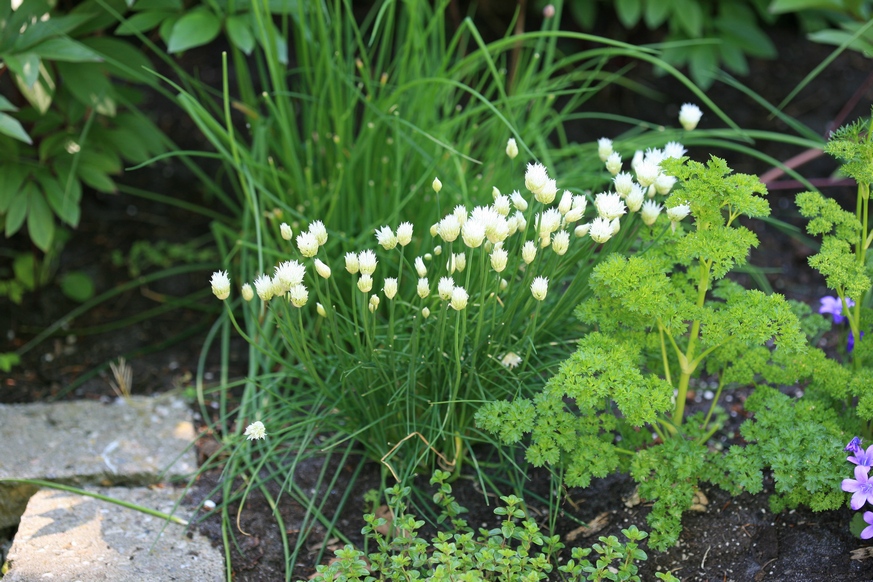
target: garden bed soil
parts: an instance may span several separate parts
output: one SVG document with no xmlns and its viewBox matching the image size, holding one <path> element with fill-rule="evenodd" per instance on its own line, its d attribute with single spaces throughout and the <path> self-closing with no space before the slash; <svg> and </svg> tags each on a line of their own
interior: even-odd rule
<svg viewBox="0 0 873 582">
<path fill-rule="evenodd" d="M 79 317 L 23 356 L 22 362 L 1 380 L 0 403 L 27 402 L 67 398 L 113 399 L 107 363 L 125 354 L 133 370 L 133 394 L 147 394 L 175 388 L 190 388 L 205 336 L 215 317 L 215 302 L 208 295 L 209 268 L 132 288 Z M 868 546 L 848 533 L 851 510 L 815 513 L 803 508 L 772 515 L 766 493 L 731 497 L 715 488 L 702 489 L 709 502 L 705 512 L 686 514 L 680 544 L 666 553 L 649 551 L 649 560 L 642 565 L 643 580 L 653 580 L 655 571 L 670 570 L 682 580 L 717 581 L 873 581 L 869 562 L 852 560 L 852 551 Z M 92 276 L 99 293 L 132 279 L 126 265 L 111 261 L 113 250 L 127 254 L 137 240 L 185 243 L 208 232 L 208 224 L 200 217 L 163 205 L 125 195 L 87 194 L 83 202 L 82 225 L 73 233 L 60 259 L 58 273 L 80 268 Z M 623 501 L 633 493 L 633 483 L 625 475 L 613 475 L 584 490 L 568 490 L 556 532 L 564 538 L 582 523 L 603 528 L 577 538 L 575 544 L 589 546 L 599 535 L 620 535 L 619 530 L 632 524 L 646 530 L 647 503 L 628 507 Z M 868 113 L 873 94 L 868 88 L 847 114 L 842 110 L 870 75 L 870 61 L 852 52 L 837 59 L 811 87 L 803 91 L 786 111 L 824 134 L 839 116 L 842 123 Z M 240 513 L 240 545 L 230 550 L 235 580 L 257 582 L 283 579 L 285 562 L 280 535 L 269 502 L 254 492 Z M 805 264 L 812 250 L 795 238 L 759 221 L 754 227 L 763 243 L 752 254 L 751 263 L 777 269 L 766 276 L 775 290 L 813 305 L 826 291 L 822 279 Z M 776 41 L 784 58 L 780 61 L 753 61 L 751 75 L 742 81 L 769 99 L 776 102 L 831 51 L 802 40 L 794 32 L 781 31 Z M 17 350 L 44 328 L 77 307 L 53 285 L 27 295 L 20 307 L 7 303 L 0 313 L 4 336 L 0 352 Z M 354 541 L 360 541 L 365 491 L 380 488 L 380 467 L 373 463 L 365 468 L 337 525 Z M 487 506 L 472 479 L 465 475 L 453 484 L 456 497 L 470 512 L 465 516 L 473 526 L 496 524 L 493 498 Z M 781 128 L 742 98 L 734 98 L 720 88 L 711 93 L 741 126 Z M 149 189 L 167 192 L 191 188 L 167 165 L 139 172 L 134 178 L 151 183 Z M 322 544 L 337 545 L 317 528 L 311 532 L 293 579 L 306 578 L 314 571 L 314 560 Z M 775 186 L 769 198 L 776 218 L 803 227 L 792 202 L 795 191 Z M 292 546 L 305 509 L 285 495 L 278 503 Z M 205 472 L 195 484 L 194 501 L 207 497 L 223 477 L 218 469 Z M 293 479 L 304 490 L 314 487 L 320 468 L 315 460 L 301 466 Z M 604 95 L 598 106 L 637 111 L 640 105 L 629 95 Z M 836 165 L 823 156 L 801 170 L 805 175 L 828 176 Z M 760 173 L 770 169 L 731 153 L 728 162 L 739 171 Z M 214 515 L 199 524 L 202 531 L 221 544 L 221 525 Z M 218 378 L 219 360 L 213 349 L 204 360 L 207 378 Z M 530 471 L 531 490 L 546 486 L 546 473 Z M 743 417 L 741 393 L 732 403 L 722 402 L 738 419 Z M 848 206 L 854 196 L 851 189 L 827 191 Z M 600 128 L 577 128 L 580 139 L 597 139 Z M 186 297 L 181 307 L 155 315 L 150 311 Z M 229 371 L 232 378 L 245 375 L 245 362 L 236 360 Z M 528 500 L 532 515 L 545 522 L 545 509 Z M 641 78 L 664 90 L 664 82 L 641 70 Z M 327 495 L 331 504 L 344 493 L 342 482 Z M 798 151 L 771 151 L 776 158 L 786 159 Z M 669 100 L 676 107 L 691 95 L 678 94 Z M 19 238 L 12 241 L 22 250 L 29 248 Z M 242 344 L 231 353 L 245 354 Z M 208 436 L 200 444 L 208 450 Z M 348 466 L 340 474 L 352 474 Z"/>
</svg>

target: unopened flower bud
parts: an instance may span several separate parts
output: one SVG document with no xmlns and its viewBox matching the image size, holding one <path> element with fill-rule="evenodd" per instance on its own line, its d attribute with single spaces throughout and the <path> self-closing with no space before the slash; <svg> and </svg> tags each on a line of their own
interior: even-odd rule
<svg viewBox="0 0 873 582">
<path fill-rule="evenodd" d="M 324 307 L 321 303 L 317 303 L 316 306 L 316 310 L 319 316 L 324 317 L 326 317 L 326 311 Z"/>
<path fill-rule="evenodd" d="M 618 174 L 621 170 L 622 166 L 621 157 L 618 152 L 614 152 L 606 159 L 606 168 L 608 172 L 614 176 Z"/>
<path fill-rule="evenodd" d="M 567 190 L 565 190 L 562 195 L 557 208 L 561 215 L 566 215 L 569 210 L 571 209 L 573 200 L 573 196 L 571 192 Z"/>
<path fill-rule="evenodd" d="M 588 233 L 590 228 L 590 224 L 578 225 L 574 230 L 574 236 L 578 238 L 584 238 Z"/>
<path fill-rule="evenodd" d="M 453 287 L 451 295 L 450 306 L 457 311 L 461 311 L 467 306 L 468 298 L 468 292 L 462 287 Z"/>
<path fill-rule="evenodd" d="M 508 256 L 508 252 L 502 248 L 495 248 L 490 255 L 490 259 L 491 265 L 495 272 L 501 273 L 506 267 Z"/>
<path fill-rule="evenodd" d="M 398 282 L 396 278 L 389 278 L 384 279 L 383 291 L 387 299 L 391 300 L 396 296 L 398 286 Z"/>
<path fill-rule="evenodd" d="M 398 227 L 396 232 L 397 240 L 400 245 L 404 247 L 408 245 L 411 241 L 413 233 L 413 225 L 409 222 L 402 222 Z"/>
<path fill-rule="evenodd" d="M 536 244 L 532 241 L 526 241 L 523 246 L 522 251 L 522 257 L 525 263 L 528 264 L 532 263 L 536 255 L 537 249 Z"/>
<path fill-rule="evenodd" d="M 548 290 L 548 279 L 544 277 L 536 277 L 533 281 L 531 285 L 531 291 L 534 298 L 539 301 L 543 301 L 546 297 Z"/>
<path fill-rule="evenodd" d="M 426 277 L 427 271 L 424 261 L 422 257 L 416 257 L 414 261 L 414 266 L 417 273 L 419 277 Z"/>
<path fill-rule="evenodd" d="M 448 266 L 450 272 L 463 272 L 466 267 L 466 257 L 464 253 L 456 253 L 452 255 L 450 262 Z"/>
<path fill-rule="evenodd" d="M 515 138 L 509 138 L 506 148 L 506 152 L 507 156 L 511 159 L 515 159 L 519 152 Z"/>
<path fill-rule="evenodd" d="M 565 254 L 569 247 L 569 241 L 570 237 L 569 232 L 563 230 L 554 234 L 552 241 L 552 250 L 560 256 Z"/>
<path fill-rule="evenodd" d="M 245 283 L 241 289 L 241 294 L 244 300 L 248 302 L 252 300 L 254 296 L 254 292 L 252 287 L 249 283 Z"/>
<path fill-rule="evenodd" d="M 528 203 L 516 189 L 511 195 L 511 200 L 513 204 L 517 210 L 522 212 L 526 211 L 528 207 Z"/>
<path fill-rule="evenodd" d="M 430 316 L 430 309 L 427 307 L 425 307 L 421 310 L 422 316 L 425 320 L 426 319 Z"/>
<path fill-rule="evenodd" d="M 317 272 L 322 278 L 326 279 L 330 278 L 331 274 L 331 268 L 326 264 L 320 260 L 316 258 L 314 261 L 315 267 Z"/>
<path fill-rule="evenodd" d="M 641 217 L 644 223 L 648 226 L 652 226 L 656 221 L 662 209 L 662 206 L 653 200 L 647 200 L 642 204 L 641 211 Z"/>
<path fill-rule="evenodd" d="M 429 232 L 432 237 L 436 237 L 438 233 L 438 223 L 436 223 L 430 226 Z"/>
<path fill-rule="evenodd" d="M 418 281 L 416 290 L 419 297 L 423 299 L 429 297 L 429 280 L 425 277 L 421 277 Z"/>
<path fill-rule="evenodd" d="M 438 178 L 434 178 L 433 182 L 432 183 L 432 187 L 435 192 L 438 193 L 440 192 L 442 188 L 442 184 Z"/>
<path fill-rule="evenodd" d="M 308 292 L 305 286 L 301 284 L 297 284 L 289 289 L 288 296 L 293 306 L 300 308 L 304 306 L 308 300 Z"/>
<path fill-rule="evenodd" d="M 696 104 L 686 103 L 681 106 L 679 113 L 679 119 L 680 123 L 685 130 L 690 131 L 696 128 L 697 125 L 702 116 L 702 112 Z"/>
<path fill-rule="evenodd" d="M 377 241 L 385 250 L 392 250 L 397 246 L 398 240 L 391 228 L 387 226 L 384 226 L 375 230 Z"/>
<path fill-rule="evenodd" d="M 442 253 L 442 247 L 441 245 L 437 245 L 434 247 L 434 251 L 433 254 L 437 256 L 441 255 Z"/>
<path fill-rule="evenodd" d="M 281 236 L 284 240 L 289 241 L 292 239 L 293 233 L 292 229 L 288 224 L 284 222 L 280 224 L 280 232 Z"/>
<path fill-rule="evenodd" d="M 364 293 L 370 292 L 372 288 L 373 282 L 372 276 L 369 274 L 362 274 L 357 282 L 357 286 L 360 291 Z"/>
<path fill-rule="evenodd" d="M 371 313 L 376 311 L 380 303 L 380 299 L 377 295 L 372 295 L 369 299 L 368 304 L 368 308 Z"/>
<path fill-rule="evenodd" d="M 359 270 L 359 266 L 358 255 L 352 252 L 348 252 L 345 256 L 345 267 L 348 272 L 352 274 L 356 274 Z"/>
<path fill-rule="evenodd" d="M 505 278 L 501 278 L 499 287 L 501 291 L 502 291 L 506 290 L 508 286 L 508 282 Z"/>
<path fill-rule="evenodd" d="M 543 9 L 543 15 L 544 19 L 550 19 L 554 17 L 556 12 L 554 5 L 548 3 Z"/>
<path fill-rule="evenodd" d="M 606 162 L 610 155 L 614 153 L 613 147 L 613 143 L 611 139 L 604 137 L 597 140 L 598 149 L 598 156 L 602 162 Z"/>
</svg>

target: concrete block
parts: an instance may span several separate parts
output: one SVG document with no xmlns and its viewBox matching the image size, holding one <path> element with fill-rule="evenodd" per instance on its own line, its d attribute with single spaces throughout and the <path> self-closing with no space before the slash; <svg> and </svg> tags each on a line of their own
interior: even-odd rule
<svg viewBox="0 0 873 582">
<path fill-rule="evenodd" d="M 189 532 L 183 526 L 97 499 L 57 490 L 41 489 L 30 499 L 8 556 L 9 570 L 2 582 L 101 582 L 105 581 L 146 582 L 218 582 L 224 580 L 223 554 L 195 531 Z M 132 488 L 88 488 L 98 493 L 168 513 L 172 512 L 182 490 L 169 487 L 157 488 L 136 487 Z M 187 520 L 188 512 L 180 507 L 174 514 Z"/>
</svg>

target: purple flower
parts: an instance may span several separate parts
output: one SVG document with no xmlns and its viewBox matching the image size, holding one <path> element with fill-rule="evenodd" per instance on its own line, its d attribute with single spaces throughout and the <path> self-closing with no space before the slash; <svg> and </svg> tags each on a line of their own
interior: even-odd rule
<svg viewBox="0 0 873 582">
<path fill-rule="evenodd" d="M 860 536 L 861 539 L 866 539 L 873 538 L 873 512 L 868 511 L 863 513 L 863 518 L 869 525 L 861 531 Z"/>
<path fill-rule="evenodd" d="M 861 447 L 862 439 L 856 436 L 851 439 L 851 440 L 847 445 L 844 450 L 847 452 L 857 453 L 861 451 Z"/>
<path fill-rule="evenodd" d="M 839 324 L 843 322 L 845 318 L 842 314 L 842 303 L 839 297 L 825 296 L 820 299 L 820 307 L 818 311 L 821 315 L 829 314 L 833 316 L 833 322 Z M 854 306 L 854 302 L 851 298 L 846 298 L 846 305 L 850 308 Z"/>
<path fill-rule="evenodd" d="M 873 467 L 873 444 L 864 451 L 859 447 L 855 450 L 851 452 L 855 453 L 851 456 L 847 457 L 847 461 L 863 467 Z"/>
<path fill-rule="evenodd" d="M 867 502 L 873 502 L 873 480 L 870 480 L 868 475 L 870 467 L 859 465 L 854 468 L 855 479 L 843 479 L 841 486 L 842 490 L 853 494 L 851 499 L 850 506 L 853 510 L 858 510 Z"/>
<path fill-rule="evenodd" d="M 849 335 L 847 341 L 847 352 L 850 353 L 853 351 L 855 342 L 854 341 L 854 337 L 852 332 L 850 330 Z M 860 332 L 860 336 L 863 340 L 864 334 L 864 332 Z"/>
</svg>

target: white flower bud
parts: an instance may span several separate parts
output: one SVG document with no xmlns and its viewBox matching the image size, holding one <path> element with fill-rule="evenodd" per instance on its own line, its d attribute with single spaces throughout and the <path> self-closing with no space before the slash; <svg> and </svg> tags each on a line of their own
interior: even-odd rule
<svg viewBox="0 0 873 582">
<path fill-rule="evenodd" d="M 556 196 L 557 192 L 556 180 L 550 179 L 545 182 L 547 183 L 535 194 L 535 199 L 543 204 L 551 204 Z"/>
<path fill-rule="evenodd" d="M 254 282 L 256 292 L 258 296 L 262 301 L 266 302 L 271 300 L 273 296 L 272 289 L 272 279 L 265 274 L 261 274 Z"/>
<path fill-rule="evenodd" d="M 552 241 L 552 248 L 554 252 L 560 256 L 565 254 L 569 247 L 569 241 L 570 237 L 569 232 L 563 230 L 554 234 Z"/>
<path fill-rule="evenodd" d="M 317 303 L 316 306 L 316 310 L 319 316 L 324 317 L 326 317 L 326 311 L 324 307 L 321 303 Z"/>
<path fill-rule="evenodd" d="M 248 302 L 252 300 L 254 296 L 254 292 L 252 286 L 248 283 L 242 284 L 241 293 L 244 300 Z"/>
<path fill-rule="evenodd" d="M 608 172 L 614 176 L 618 174 L 621 170 L 622 166 L 621 156 L 618 152 L 614 152 L 606 159 L 606 168 Z"/>
<path fill-rule="evenodd" d="M 408 245 L 411 241 L 413 233 L 413 225 L 409 222 L 402 222 L 397 229 L 397 240 L 400 245 L 404 247 Z"/>
<path fill-rule="evenodd" d="M 598 147 L 598 156 L 602 162 L 606 162 L 609 156 L 614 152 L 613 147 L 613 141 L 608 138 L 604 137 L 597 140 Z"/>
<path fill-rule="evenodd" d="M 466 257 L 464 253 L 456 253 L 452 255 L 452 256 L 448 265 L 448 270 L 452 273 L 456 271 L 459 272 L 463 272 L 466 267 Z"/>
<path fill-rule="evenodd" d="M 420 298 L 424 299 L 429 296 L 429 282 L 426 277 L 422 277 L 418 279 L 417 288 L 417 293 Z"/>
<path fill-rule="evenodd" d="M 359 290 L 363 293 L 367 293 L 371 291 L 373 283 L 372 275 L 366 273 L 361 275 L 357 282 L 357 286 Z"/>
<path fill-rule="evenodd" d="M 454 282 L 452 278 L 448 277 L 442 277 L 439 282 L 437 288 L 440 299 L 445 300 L 449 300 L 451 297 L 452 291 L 454 288 Z"/>
<path fill-rule="evenodd" d="M 549 178 L 546 168 L 542 164 L 536 163 L 530 163 L 527 167 L 525 175 L 525 187 L 535 195 L 545 186 L 549 179 Z"/>
<path fill-rule="evenodd" d="M 428 307 L 424 307 L 421 311 L 423 318 L 426 319 L 430 316 L 430 310 Z"/>
<path fill-rule="evenodd" d="M 299 284 L 290 288 L 288 292 L 289 299 L 294 306 L 298 308 L 302 307 L 308 302 L 308 292 L 305 286 L 301 284 Z"/>
<path fill-rule="evenodd" d="M 530 264 L 534 259 L 536 255 L 537 249 L 536 244 L 532 241 L 526 241 L 523 246 L 522 251 L 522 257 L 525 263 Z"/>
<path fill-rule="evenodd" d="M 543 301 L 547 295 L 548 289 L 548 279 L 544 277 L 536 277 L 533 281 L 531 285 L 531 291 L 534 298 L 539 301 Z"/>
<path fill-rule="evenodd" d="M 378 262 L 375 253 L 371 250 L 366 250 L 359 253 L 358 258 L 359 269 L 361 274 L 373 275 Z"/>
<path fill-rule="evenodd" d="M 613 180 L 615 191 L 623 198 L 629 195 L 634 185 L 633 177 L 630 173 L 622 172 L 616 175 Z"/>
<path fill-rule="evenodd" d="M 513 215 L 515 219 L 516 224 L 519 231 L 524 231 L 527 225 L 527 221 L 526 219 L 520 210 L 517 210 L 515 214 Z"/>
<path fill-rule="evenodd" d="M 516 209 L 522 212 L 526 211 L 528 207 L 528 203 L 527 202 L 520 193 L 516 189 L 511 195 L 511 200 L 513 204 Z"/>
<path fill-rule="evenodd" d="M 677 181 L 675 177 L 667 175 L 662 173 L 658 176 L 653 185 L 655 188 L 657 193 L 661 195 L 667 195 L 671 190 Z"/>
<path fill-rule="evenodd" d="M 690 206 L 686 204 L 682 204 L 671 208 L 667 208 L 666 212 L 669 219 L 673 222 L 678 222 L 682 220 L 689 214 L 690 210 Z"/>
<path fill-rule="evenodd" d="M 416 257 L 414 261 L 414 266 L 417 273 L 419 277 L 426 277 L 427 271 L 424 261 L 422 257 Z"/>
<path fill-rule="evenodd" d="M 351 252 L 345 253 L 345 267 L 348 272 L 352 274 L 355 274 L 359 272 L 359 265 L 358 254 Z"/>
<path fill-rule="evenodd" d="M 642 204 L 641 213 L 641 217 L 644 223 L 648 226 L 652 226 L 656 221 L 662 209 L 662 206 L 653 200 L 647 200 Z"/>
<path fill-rule="evenodd" d="M 590 224 L 586 224 L 578 226 L 574 229 L 574 236 L 578 238 L 584 238 L 588 233 L 590 228 Z"/>
<path fill-rule="evenodd" d="M 305 232 L 298 235 L 296 238 L 297 245 L 300 252 L 304 257 L 314 257 L 317 253 L 319 246 L 317 236 L 311 232 Z"/>
<path fill-rule="evenodd" d="M 683 128 L 688 131 L 695 129 L 702 116 L 702 112 L 696 104 L 686 103 L 681 106 L 679 113 L 679 121 Z"/>
<path fill-rule="evenodd" d="M 437 223 L 430 226 L 429 232 L 432 237 L 436 237 L 438 233 L 438 228 L 439 224 Z"/>
<path fill-rule="evenodd" d="M 537 216 L 537 230 L 540 237 L 546 237 L 560 228 L 561 220 L 562 219 L 561 214 L 557 208 L 549 208 Z"/>
<path fill-rule="evenodd" d="M 566 189 L 563 193 L 558 205 L 558 209 L 561 215 L 566 215 L 569 210 L 571 209 L 573 200 L 573 196 L 571 192 Z"/>
<path fill-rule="evenodd" d="M 620 226 L 621 226 L 618 218 L 614 218 L 610 223 L 611 232 L 612 236 L 616 235 L 620 230 Z"/>
<path fill-rule="evenodd" d="M 389 277 L 384 279 L 383 291 L 387 299 L 391 300 L 396 296 L 398 286 L 398 282 L 396 278 Z"/>
<path fill-rule="evenodd" d="M 501 273 L 506 267 L 508 256 L 508 252 L 501 247 L 499 248 L 495 248 L 490 255 L 490 263 L 495 272 Z"/>
<path fill-rule="evenodd" d="M 330 278 L 331 274 L 331 268 L 326 264 L 320 260 L 316 258 L 314 261 L 315 267 L 317 272 L 322 278 L 326 279 Z"/>
<path fill-rule="evenodd" d="M 397 246 L 398 240 L 391 228 L 387 226 L 383 226 L 375 231 L 376 233 L 377 242 L 386 250 L 392 250 Z"/>
<path fill-rule="evenodd" d="M 508 282 L 506 279 L 502 278 L 501 277 L 499 287 L 500 291 L 502 291 L 506 290 L 508 286 Z"/>
<path fill-rule="evenodd" d="M 280 232 L 281 236 L 284 240 L 289 241 L 292 239 L 293 233 L 292 229 L 288 224 L 284 222 L 280 224 Z"/>
<path fill-rule="evenodd" d="M 507 156 L 511 159 L 515 159 L 519 152 L 515 138 L 509 138 L 506 148 L 506 152 Z"/>
<path fill-rule="evenodd" d="M 368 308 L 371 313 L 376 311 L 380 303 L 380 299 L 377 295 L 372 295 L 369 299 L 368 304 Z"/>
<path fill-rule="evenodd" d="M 434 248 L 434 255 L 438 256 L 442 254 L 442 246 L 440 245 L 436 245 Z"/>
<path fill-rule="evenodd" d="M 644 154 L 642 150 L 636 150 L 632 159 L 631 168 L 636 174 L 639 164 L 643 162 L 644 158 Z"/>
<path fill-rule="evenodd" d="M 322 221 L 316 220 L 310 224 L 308 231 L 316 240 L 319 247 L 325 244 L 328 238 L 328 234 L 324 225 Z"/>
<path fill-rule="evenodd" d="M 442 188 L 442 184 L 438 178 L 434 178 L 432 185 L 433 190 L 437 193 L 439 193 Z"/>
<path fill-rule="evenodd" d="M 461 311 L 467 306 L 468 298 L 468 292 L 462 287 L 453 287 L 451 295 L 450 306 L 457 311 Z"/>
<path fill-rule="evenodd" d="M 210 283 L 211 282 L 212 291 L 219 300 L 226 300 L 230 294 L 230 280 L 226 271 L 217 271 L 213 273 Z"/>
<path fill-rule="evenodd" d="M 642 160 L 635 169 L 637 181 L 642 187 L 647 187 L 653 184 L 657 179 L 660 172 L 659 166 L 651 160 Z"/>
<path fill-rule="evenodd" d="M 609 220 L 599 217 L 593 220 L 589 225 L 589 234 L 592 239 L 593 240 L 598 243 L 606 243 L 612 236 L 612 228 Z"/>
<path fill-rule="evenodd" d="M 510 198 L 505 195 L 498 195 L 494 201 L 493 206 L 497 213 L 505 217 L 509 215 L 511 209 L 511 205 Z"/>
<path fill-rule="evenodd" d="M 639 185 L 634 183 L 630 192 L 625 199 L 629 211 L 634 212 L 639 211 L 645 199 L 645 191 Z"/>
</svg>

